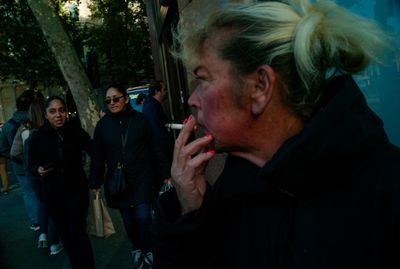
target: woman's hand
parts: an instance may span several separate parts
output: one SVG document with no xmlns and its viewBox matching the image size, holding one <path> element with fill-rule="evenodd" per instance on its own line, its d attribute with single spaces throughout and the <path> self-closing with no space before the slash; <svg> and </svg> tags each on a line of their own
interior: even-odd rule
<svg viewBox="0 0 400 269">
<path fill-rule="evenodd" d="M 39 166 L 37 171 L 38 173 L 42 178 L 47 176 L 49 174 L 55 169 L 54 167 L 46 169 L 42 166 Z"/>
<path fill-rule="evenodd" d="M 192 142 L 186 145 L 191 133 L 195 127 L 197 121 L 191 116 L 180 133 L 175 143 L 174 154 L 171 171 L 172 179 L 172 183 L 176 189 L 182 209 L 182 214 L 198 209 L 201 207 L 206 189 L 205 170 L 207 163 L 213 156 L 215 152 L 212 150 L 206 150 L 209 146 L 213 138 L 211 135 L 207 135 Z"/>
<path fill-rule="evenodd" d="M 91 190 L 94 195 L 98 195 L 100 193 L 101 189 L 99 188 L 95 189 L 91 189 Z"/>
</svg>

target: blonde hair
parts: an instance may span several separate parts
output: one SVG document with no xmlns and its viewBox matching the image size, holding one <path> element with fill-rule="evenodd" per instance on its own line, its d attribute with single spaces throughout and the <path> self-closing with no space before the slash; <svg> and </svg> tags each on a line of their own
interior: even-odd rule
<svg viewBox="0 0 400 269">
<path fill-rule="evenodd" d="M 330 1 L 317 1 L 314 5 L 308 0 L 297 0 L 282 2 L 272 1 L 249 4 L 236 4 L 225 6 L 211 14 L 204 22 L 196 25 L 190 24 L 183 19 L 180 23 L 175 37 L 180 47 L 175 53 L 184 63 L 189 68 L 194 68 L 198 63 L 203 42 L 211 37 L 222 36 L 222 42 L 216 42 L 217 50 L 221 58 L 230 61 L 234 70 L 240 75 L 244 75 L 253 71 L 262 64 L 267 64 L 274 68 L 282 79 L 286 89 L 283 97 L 286 103 L 295 113 L 304 118 L 309 118 L 318 106 L 324 95 L 320 87 L 325 84 L 330 75 L 334 74 L 338 71 L 342 73 L 356 73 L 365 68 L 372 60 L 379 61 L 379 56 L 382 50 L 389 47 L 388 37 L 376 24 L 353 14 Z"/>
</svg>

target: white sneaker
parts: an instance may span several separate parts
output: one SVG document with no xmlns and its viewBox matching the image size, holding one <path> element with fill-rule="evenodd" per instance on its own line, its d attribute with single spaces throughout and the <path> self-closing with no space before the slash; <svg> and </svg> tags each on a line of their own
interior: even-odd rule
<svg viewBox="0 0 400 269">
<path fill-rule="evenodd" d="M 31 224 L 30 229 L 34 231 L 38 231 L 40 228 L 41 227 L 37 224 Z"/>
<path fill-rule="evenodd" d="M 150 269 L 153 267 L 153 256 L 152 252 L 147 252 L 144 256 L 144 266 L 142 267 Z"/>
<path fill-rule="evenodd" d="M 55 255 L 59 253 L 63 250 L 63 245 L 60 243 L 56 244 L 54 244 L 50 245 L 50 255 Z"/>
<path fill-rule="evenodd" d="M 139 249 L 131 252 L 132 257 L 132 261 L 131 268 L 134 269 L 141 269 L 143 265 L 143 255 L 141 250 Z"/>
<path fill-rule="evenodd" d="M 47 240 L 47 235 L 44 233 L 43 233 L 39 235 L 38 244 L 38 248 L 46 248 L 48 247 Z"/>
</svg>

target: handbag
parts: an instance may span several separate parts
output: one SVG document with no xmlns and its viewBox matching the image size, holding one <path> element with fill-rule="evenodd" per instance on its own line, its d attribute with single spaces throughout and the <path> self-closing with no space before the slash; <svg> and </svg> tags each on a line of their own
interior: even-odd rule
<svg viewBox="0 0 400 269">
<path fill-rule="evenodd" d="M 106 180 L 107 190 L 109 195 L 113 197 L 118 195 L 124 192 L 125 188 L 125 180 L 123 168 L 123 164 L 120 162 L 118 162 L 117 166 L 112 175 Z"/>
<path fill-rule="evenodd" d="M 106 180 L 107 190 L 107 192 L 112 198 L 121 194 L 125 191 L 126 185 L 124 171 L 124 166 L 122 162 L 123 161 L 119 161 L 114 171 L 110 177 Z M 121 133 L 122 147 L 122 155 L 125 150 L 126 143 L 128 135 L 130 123 L 132 122 L 129 122 L 125 136 L 124 137 Z"/>
<path fill-rule="evenodd" d="M 91 201 L 88 213 L 88 233 L 95 236 L 99 237 L 106 238 L 115 233 L 115 229 L 108 211 L 99 195 L 99 192 L 97 192 L 94 199 L 91 199 Z"/>
</svg>

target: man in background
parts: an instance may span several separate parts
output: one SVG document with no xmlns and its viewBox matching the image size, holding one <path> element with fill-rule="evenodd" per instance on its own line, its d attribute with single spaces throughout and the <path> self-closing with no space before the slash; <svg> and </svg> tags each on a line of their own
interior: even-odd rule
<svg viewBox="0 0 400 269">
<path fill-rule="evenodd" d="M 172 157 L 173 141 L 172 136 L 165 126 L 169 121 L 168 117 L 165 114 L 162 106 L 162 102 L 166 99 L 167 93 L 164 82 L 162 81 L 155 81 L 150 84 L 149 91 L 149 95 L 144 99 L 143 108 L 143 112 L 150 122 L 155 136 L 159 142 L 168 159 L 168 161 L 172 162 Z"/>
<path fill-rule="evenodd" d="M 146 95 L 147 94 L 141 93 L 137 96 L 135 103 L 136 101 L 137 109 L 139 112 L 143 112 L 143 106 Z"/>
</svg>

